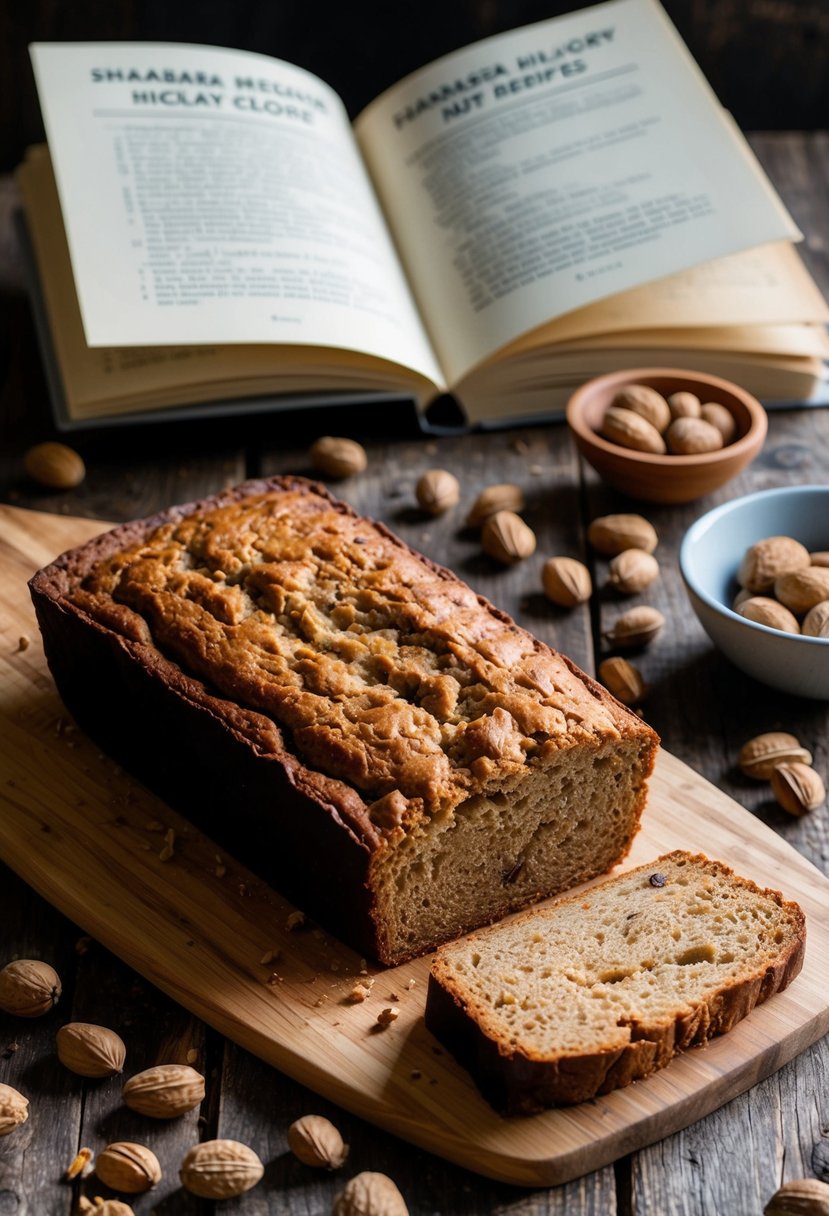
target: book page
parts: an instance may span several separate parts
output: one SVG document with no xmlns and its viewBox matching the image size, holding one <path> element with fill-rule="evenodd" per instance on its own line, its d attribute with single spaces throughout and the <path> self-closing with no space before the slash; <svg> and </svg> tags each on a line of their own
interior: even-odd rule
<svg viewBox="0 0 829 1216">
<path fill-rule="evenodd" d="M 268 57 L 205 47 L 145 43 L 35 44 L 32 54 L 88 346 L 97 347 L 248 343 L 313 344 L 355 350 L 396 361 L 440 383 L 441 378 L 358 151 L 342 104 L 331 89 L 311 74 Z"/>
<path fill-rule="evenodd" d="M 478 363 L 526 331 L 594 301 L 752 246 L 800 237 L 798 231 L 655 0 L 614 0 L 491 38 L 446 57 L 408 77 L 372 103 L 357 121 L 356 131 L 436 350 L 452 385 Z"/>
</svg>

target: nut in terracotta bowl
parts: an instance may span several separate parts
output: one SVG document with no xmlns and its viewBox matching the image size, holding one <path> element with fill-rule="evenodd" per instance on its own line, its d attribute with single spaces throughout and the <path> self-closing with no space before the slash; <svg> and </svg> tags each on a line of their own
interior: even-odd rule
<svg viewBox="0 0 829 1216">
<path fill-rule="evenodd" d="M 733 606 L 739 588 L 738 574 L 747 551 L 758 542 L 774 537 L 787 537 L 799 541 L 810 553 L 826 549 L 829 536 L 829 485 L 787 487 L 764 491 L 727 502 L 702 515 L 686 532 L 680 551 L 680 568 L 693 609 L 712 641 L 735 666 L 764 684 L 794 695 L 829 701 L 829 637 L 810 636 L 807 632 L 788 633 L 742 616 Z"/>
<path fill-rule="evenodd" d="M 691 502 L 721 487 L 751 462 L 761 450 L 767 431 L 767 415 L 761 404 L 750 394 L 732 382 L 706 374 L 674 369 L 645 368 L 613 373 L 594 378 L 580 387 L 569 400 L 566 413 L 567 421 L 579 451 L 606 482 L 634 498 L 664 504 Z M 617 396 L 632 386 L 643 386 L 654 390 L 667 400 L 681 394 L 692 395 L 704 403 L 720 405 L 732 416 L 735 426 L 733 439 L 714 450 L 678 454 L 639 450 L 614 443 L 600 433 L 606 411 Z"/>
</svg>

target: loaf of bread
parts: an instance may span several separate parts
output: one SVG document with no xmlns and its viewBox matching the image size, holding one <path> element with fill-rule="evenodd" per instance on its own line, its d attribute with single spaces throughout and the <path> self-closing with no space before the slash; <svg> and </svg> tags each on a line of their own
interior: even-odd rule
<svg viewBox="0 0 829 1216">
<path fill-rule="evenodd" d="M 725 864 L 676 851 L 546 908 L 539 909 L 440 949 L 431 968 L 425 1023 L 469 1071 L 491 1104 L 508 1114 L 529 1114 L 551 1106 L 577 1103 L 626 1085 L 663 1067 L 679 1051 L 729 1030 L 761 1002 L 785 988 L 802 968 L 806 926 L 800 906 L 735 875 Z"/>
<path fill-rule="evenodd" d="M 67 707 L 105 750 L 342 939 L 391 964 L 605 871 L 625 855 L 638 826 L 658 740 L 652 730 L 568 661 L 528 634 L 448 572 L 415 553 L 382 526 L 359 517 L 320 486 L 295 477 L 254 482 L 107 533 L 42 569 L 30 583 L 50 667 Z"/>
</svg>

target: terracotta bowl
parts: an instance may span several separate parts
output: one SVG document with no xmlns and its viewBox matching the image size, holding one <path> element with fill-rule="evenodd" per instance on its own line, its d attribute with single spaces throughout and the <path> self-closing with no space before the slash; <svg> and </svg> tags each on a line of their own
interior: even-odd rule
<svg viewBox="0 0 829 1216">
<path fill-rule="evenodd" d="M 579 450 L 587 461 L 607 483 L 635 498 L 662 504 L 690 502 L 721 487 L 753 460 L 761 450 L 767 431 L 767 415 L 760 403 L 750 394 L 733 383 L 714 376 L 676 369 L 646 368 L 608 374 L 592 379 L 580 387 L 569 400 L 566 412 L 567 421 Z M 666 397 L 680 390 L 695 393 L 703 403 L 716 402 L 728 408 L 737 422 L 737 437 L 732 443 L 716 451 L 692 455 L 659 455 L 631 450 L 610 442 L 598 433 L 605 411 L 618 391 L 633 384 L 649 385 Z"/>
</svg>

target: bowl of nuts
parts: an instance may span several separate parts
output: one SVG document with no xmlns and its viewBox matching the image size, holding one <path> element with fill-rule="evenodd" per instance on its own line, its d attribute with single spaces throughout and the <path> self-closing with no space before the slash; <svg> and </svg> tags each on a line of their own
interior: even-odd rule
<svg viewBox="0 0 829 1216">
<path fill-rule="evenodd" d="M 778 488 L 753 494 L 720 505 L 699 518 L 686 532 L 680 551 L 680 569 L 694 611 L 711 640 L 740 669 L 768 686 L 799 696 L 829 700 L 829 484 Z"/>
<path fill-rule="evenodd" d="M 566 417 L 579 451 L 607 483 L 637 499 L 666 504 L 690 502 L 722 486 L 751 462 L 761 450 L 767 431 L 767 415 L 759 402 L 739 386 L 717 377 L 689 371 L 651 368 L 612 373 L 595 378 L 582 385 L 568 401 Z"/>
</svg>

